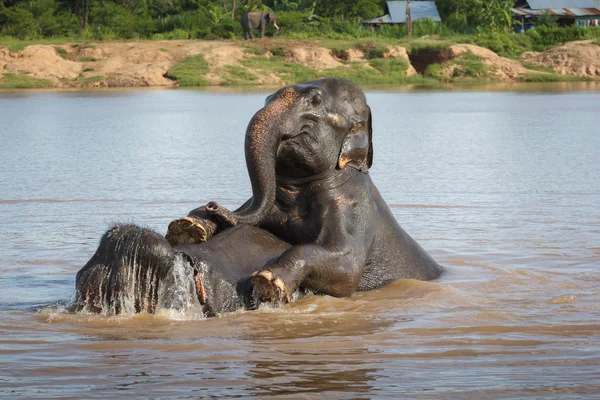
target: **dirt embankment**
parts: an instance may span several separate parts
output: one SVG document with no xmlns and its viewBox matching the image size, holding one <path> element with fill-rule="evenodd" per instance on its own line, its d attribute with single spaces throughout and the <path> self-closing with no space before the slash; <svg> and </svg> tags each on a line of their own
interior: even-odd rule
<svg viewBox="0 0 600 400">
<path fill-rule="evenodd" d="M 596 45 L 590 40 L 566 43 L 562 46 L 550 49 L 544 52 L 539 53 L 533 52 L 527 52 L 522 55 L 523 59 L 540 66 L 550 68 L 559 75 L 584 77 L 597 79 L 600 78 L 600 45 Z"/>
<path fill-rule="evenodd" d="M 169 77 L 168 71 L 187 57 L 202 54 L 209 68 L 203 77 L 210 85 L 227 84 L 228 67 L 235 68 L 252 76 L 252 84 L 265 85 L 276 85 L 288 83 L 283 76 L 265 68 L 255 68 L 243 60 L 257 56 L 256 49 L 263 48 L 262 56 L 269 59 L 275 52 L 291 64 L 297 64 L 319 71 L 342 68 L 375 68 L 362 52 L 355 48 L 334 51 L 323 46 L 317 41 L 265 40 L 250 42 L 222 41 L 170 41 L 106 42 L 90 44 L 40 45 L 30 45 L 20 51 L 11 51 L 6 47 L 0 47 L 0 88 L 4 74 L 23 75 L 49 81 L 55 87 L 114 87 L 175 86 L 179 83 Z M 406 60 L 405 76 L 410 77 L 418 74 L 411 62 L 418 67 L 419 72 L 441 80 L 449 80 L 466 73 L 480 78 L 503 81 L 516 81 L 521 76 L 531 74 L 550 74 L 553 69 L 556 74 L 590 78 L 600 78 L 600 47 L 590 41 L 573 42 L 541 53 L 525 53 L 521 61 L 504 58 L 487 49 L 472 45 L 462 44 L 453 45 L 420 58 L 400 46 L 388 46 L 383 56 L 389 59 L 400 58 Z M 427 71 L 431 62 L 437 63 L 436 75 Z"/>
</svg>

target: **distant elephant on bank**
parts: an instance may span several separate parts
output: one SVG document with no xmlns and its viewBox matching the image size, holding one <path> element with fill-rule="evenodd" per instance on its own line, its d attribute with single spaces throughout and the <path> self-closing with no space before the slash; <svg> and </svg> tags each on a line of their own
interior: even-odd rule
<svg viewBox="0 0 600 400">
<path fill-rule="evenodd" d="M 241 20 L 241 24 L 244 32 L 244 39 L 247 40 L 248 38 L 253 39 L 252 29 L 260 29 L 260 38 L 264 37 L 266 26 L 270 23 L 272 23 L 276 30 L 280 30 L 276 22 L 275 13 L 272 11 L 268 12 L 260 11 L 252 11 L 254 12 L 249 12 L 244 15 Z"/>
</svg>

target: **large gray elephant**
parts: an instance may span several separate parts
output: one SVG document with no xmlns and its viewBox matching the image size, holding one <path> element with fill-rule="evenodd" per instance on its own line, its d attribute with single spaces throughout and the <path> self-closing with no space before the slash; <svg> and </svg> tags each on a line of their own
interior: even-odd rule
<svg viewBox="0 0 600 400">
<path fill-rule="evenodd" d="M 275 13 L 272 11 L 254 11 L 246 13 L 242 16 L 241 23 L 244 33 L 244 39 L 247 40 L 248 38 L 253 39 L 252 29 L 260 29 L 260 38 L 264 37 L 265 30 L 268 24 L 271 22 L 278 32 L 279 28 L 276 22 Z"/>
<path fill-rule="evenodd" d="M 346 298 L 355 292 L 375 289 L 397 279 L 431 280 L 439 276 L 443 269 L 421 246 L 400 227 L 372 181 L 369 172 L 373 162 L 372 127 L 371 111 L 361 90 L 349 81 L 329 78 L 282 88 L 266 99 L 265 106 L 254 115 L 247 128 L 245 140 L 245 154 L 253 195 L 244 205 L 232 212 L 212 202 L 190 212 L 188 216 L 172 222 L 166 238 L 148 230 L 129 225 L 116 227 L 105 234 L 96 253 L 77 276 L 78 309 L 84 308 L 90 311 L 117 313 L 125 302 L 117 299 L 128 298 L 135 311 L 153 311 L 159 301 L 158 288 L 171 288 L 170 276 L 177 261 L 188 269 L 183 281 L 192 282 L 188 295 L 198 295 L 204 305 L 210 303 L 206 313 L 210 315 L 242 307 L 255 308 L 261 303 L 281 304 L 309 292 Z M 169 305 L 176 307 L 171 299 L 178 296 L 168 295 Z"/>
</svg>

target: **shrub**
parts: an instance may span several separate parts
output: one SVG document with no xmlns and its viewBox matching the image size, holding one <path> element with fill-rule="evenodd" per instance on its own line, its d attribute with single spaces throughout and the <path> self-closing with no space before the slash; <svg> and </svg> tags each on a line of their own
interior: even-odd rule
<svg viewBox="0 0 600 400">
<path fill-rule="evenodd" d="M 575 27 L 577 26 L 563 27 L 557 27 L 541 26 L 535 29 L 527 31 L 525 34 L 532 40 L 534 49 L 538 51 L 542 51 L 554 45 L 561 45 L 569 41 L 582 40 L 586 37 L 586 30 Z"/>
<path fill-rule="evenodd" d="M 480 46 L 487 48 L 504 57 L 515 57 L 524 52 L 532 49 L 532 41 L 530 36 L 522 34 L 492 33 L 494 34 L 480 34 L 476 36 L 475 43 Z"/>
</svg>

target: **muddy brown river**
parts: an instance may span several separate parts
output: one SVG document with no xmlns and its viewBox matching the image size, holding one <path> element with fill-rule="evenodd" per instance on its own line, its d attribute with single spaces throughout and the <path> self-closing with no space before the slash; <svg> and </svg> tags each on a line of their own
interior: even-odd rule
<svg viewBox="0 0 600 400">
<path fill-rule="evenodd" d="M 243 134 L 252 114 L 262 106 L 267 93 L 180 90 L 0 93 L 0 398 L 243 398 L 280 399 L 503 398 L 569 399 L 598 398 L 600 391 L 600 89 L 599 85 L 530 86 L 495 91 L 469 90 L 367 91 L 367 97 L 373 111 L 375 155 L 371 176 L 403 228 L 445 267 L 444 276 L 433 282 L 402 281 L 346 299 L 312 296 L 278 309 L 238 312 L 210 319 L 191 313 L 110 317 L 66 314 L 61 306 L 73 295 L 75 274 L 94 252 L 100 236 L 113 222 L 134 222 L 165 233 L 169 221 L 212 199 L 233 208 L 251 196 L 243 153 Z"/>
</svg>

